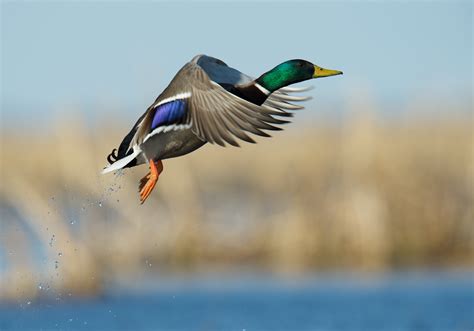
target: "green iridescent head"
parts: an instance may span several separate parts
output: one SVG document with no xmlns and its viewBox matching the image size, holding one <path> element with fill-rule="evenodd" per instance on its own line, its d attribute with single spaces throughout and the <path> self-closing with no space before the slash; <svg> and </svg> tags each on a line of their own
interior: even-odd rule
<svg viewBox="0 0 474 331">
<path fill-rule="evenodd" d="M 257 79 L 257 83 L 259 84 L 271 92 L 283 87 L 299 82 L 315 78 L 325 77 L 342 74 L 341 71 L 325 69 L 317 66 L 307 61 L 299 59 L 285 61 L 271 70 L 265 73 Z"/>
</svg>

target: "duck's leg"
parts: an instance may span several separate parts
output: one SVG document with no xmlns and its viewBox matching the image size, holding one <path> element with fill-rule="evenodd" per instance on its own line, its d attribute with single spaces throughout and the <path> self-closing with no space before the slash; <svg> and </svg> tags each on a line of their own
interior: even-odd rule
<svg viewBox="0 0 474 331">
<path fill-rule="evenodd" d="M 146 176 L 141 179 L 139 187 L 140 201 L 142 205 L 151 193 L 157 182 L 160 174 L 163 170 L 163 165 L 161 160 L 155 161 L 151 159 L 149 160 L 150 172 Z"/>
</svg>

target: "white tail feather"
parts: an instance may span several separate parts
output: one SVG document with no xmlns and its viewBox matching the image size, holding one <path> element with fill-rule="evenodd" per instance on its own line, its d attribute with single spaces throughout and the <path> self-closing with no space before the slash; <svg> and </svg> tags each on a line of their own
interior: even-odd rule
<svg viewBox="0 0 474 331">
<path fill-rule="evenodd" d="M 115 171 L 124 167 L 132 161 L 135 157 L 139 155 L 141 151 L 139 149 L 135 149 L 133 153 L 121 159 L 120 159 L 104 168 L 101 173 L 104 174 L 114 171 Z"/>
</svg>

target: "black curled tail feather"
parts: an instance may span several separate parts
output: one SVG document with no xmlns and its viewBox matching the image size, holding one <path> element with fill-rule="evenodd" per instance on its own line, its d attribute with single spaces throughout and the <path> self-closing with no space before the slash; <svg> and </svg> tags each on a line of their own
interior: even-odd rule
<svg viewBox="0 0 474 331">
<path fill-rule="evenodd" d="M 118 153 L 116 148 L 115 147 L 109 155 L 108 153 L 107 160 L 110 165 L 111 165 L 117 161 L 133 153 L 132 149 L 128 150 L 130 144 L 131 138 L 127 140 L 128 135 L 127 135 L 119 146 Z M 125 168 L 132 167 L 136 165 L 137 165 L 137 161 L 138 160 L 134 159 L 123 168 Z"/>
<path fill-rule="evenodd" d="M 130 132 L 131 133 L 127 134 L 121 143 L 117 152 L 117 148 L 114 148 L 111 153 L 107 156 L 107 163 L 108 161 L 110 165 L 125 157 L 133 153 L 133 149 L 129 149 L 130 145 L 130 143 L 132 140 L 136 130 L 134 127 Z M 137 165 L 137 159 L 134 159 L 128 164 L 123 168 L 129 168 L 134 166 Z"/>
<path fill-rule="evenodd" d="M 107 156 L 107 161 L 108 161 L 110 165 L 116 162 L 118 159 L 117 153 L 116 152 L 117 150 L 118 149 L 114 148 L 111 153 Z"/>
<path fill-rule="evenodd" d="M 119 146 L 118 151 L 115 147 L 112 151 L 107 157 L 107 161 L 111 164 L 115 163 L 116 161 L 125 157 L 133 153 L 133 151 L 130 147 L 131 142 L 138 128 L 137 125 L 141 119 L 141 117 L 139 120 L 132 129 L 124 138 Z M 125 167 L 132 167 L 136 165 L 137 163 L 136 159 L 132 161 Z"/>
<path fill-rule="evenodd" d="M 120 159 L 132 153 L 133 152 L 131 148 L 130 147 L 131 142 L 137 130 L 137 129 L 136 125 L 125 137 L 118 148 L 117 159 Z"/>
</svg>

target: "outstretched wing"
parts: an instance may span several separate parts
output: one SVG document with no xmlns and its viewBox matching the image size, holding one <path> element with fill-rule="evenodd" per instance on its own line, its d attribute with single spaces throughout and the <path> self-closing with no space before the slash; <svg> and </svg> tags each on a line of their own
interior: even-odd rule
<svg viewBox="0 0 474 331">
<path fill-rule="evenodd" d="M 207 74 L 197 65 L 190 63 L 187 69 L 186 77 L 191 95 L 188 101 L 189 110 L 188 117 L 189 122 L 192 123 L 192 129 L 195 134 L 202 139 L 211 143 L 216 143 L 223 146 L 227 143 L 238 147 L 235 137 L 250 142 L 255 142 L 246 132 L 262 136 L 269 136 L 263 130 L 282 130 L 274 125 L 287 123 L 287 121 L 275 118 L 274 115 L 280 115 L 281 111 L 267 107 L 259 106 L 238 97 L 228 92 L 218 84 L 210 80 Z"/>
</svg>

